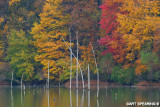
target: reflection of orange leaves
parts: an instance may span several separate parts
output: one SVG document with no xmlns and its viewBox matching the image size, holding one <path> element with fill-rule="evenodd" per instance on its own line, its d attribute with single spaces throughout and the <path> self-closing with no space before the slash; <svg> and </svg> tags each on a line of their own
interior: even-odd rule
<svg viewBox="0 0 160 107">
<path fill-rule="evenodd" d="M 137 75 L 141 75 L 141 73 L 146 71 L 148 68 L 148 66 L 141 63 L 140 59 L 139 58 L 136 62 L 137 65 L 135 71 L 136 71 L 135 74 Z"/>
<path fill-rule="evenodd" d="M 144 98 L 146 97 L 143 97 L 140 93 L 136 93 L 135 96 L 135 101 L 138 102 L 143 102 L 148 101 Z"/>
</svg>

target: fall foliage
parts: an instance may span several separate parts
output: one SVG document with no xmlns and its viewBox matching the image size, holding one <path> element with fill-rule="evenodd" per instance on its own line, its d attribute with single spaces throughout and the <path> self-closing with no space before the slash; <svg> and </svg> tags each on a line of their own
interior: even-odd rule
<svg viewBox="0 0 160 107">
<path fill-rule="evenodd" d="M 61 37 L 61 36 L 65 38 L 66 38 L 67 34 L 67 31 L 68 15 L 63 13 L 63 9 L 61 5 L 62 1 L 63 0 L 47 0 L 44 6 L 43 7 L 43 11 L 40 15 L 40 24 L 36 23 L 34 23 L 34 28 L 33 26 L 31 34 L 32 33 L 35 40 L 35 42 L 34 43 L 38 50 L 38 55 L 36 55 L 35 59 L 36 61 L 40 61 L 43 66 L 44 64 L 44 70 L 46 71 L 48 67 L 48 60 L 50 64 L 50 76 L 53 80 L 55 77 L 59 77 L 60 74 L 69 68 L 66 64 L 66 66 L 63 65 L 64 61 L 67 61 L 69 58 L 69 52 L 67 46 L 62 42 Z"/>
<path fill-rule="evenodd" d="M 134 84 L 135 80 L 140 81 L 144 80 L 149 81 L 160 81 L 160 13 L 160 0 L 8 0 L 1 0 L 0 3 L 0 68 L 1 66 L 0 72 L 3 72 L 6 76 L 11 75 L 11 71 L 15 70 L 15 78 L 19 80 L 23 73 L 25 81 L 34 80 L 45 80 L 47 75 L 48 63 L 49 62 L 50 79 L 57 82 L 67 82 L 70 78 L 70 49 L 66 46 L 70 44 L 71 39 L 71 48 L 74 56 L 72 60 L 72 78 L 75 79 L 76 69 L 76 59 L 75 57 L 77 53 L 77 38 L 78 40 L 78 61 L 84 75 L 84 79 L 86 79 L 88 74 L 87 69 L 88 63 L 90 66 L 91 79 L 96 79 L 95 57 L 97 61 L 100 78 L 100 80 L 115 82 L 123 84 Z M 93 48 L 95 52 L 95 56 L 94 57 L 90 43 L 93 44 Z M 78 31 L 78 39 L 76 36 Z M 65 38 L 63 41 L 61 37 Z"/>
</svg>

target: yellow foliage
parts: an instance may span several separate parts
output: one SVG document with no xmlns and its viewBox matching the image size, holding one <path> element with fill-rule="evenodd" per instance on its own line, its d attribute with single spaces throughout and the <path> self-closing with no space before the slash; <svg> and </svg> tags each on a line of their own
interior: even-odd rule
<svg viewBox="0 0 160 107">
<path fill-rule="evenodd" d="M 141 63 L 140 59 L 139 58 L 136 62 L 136 67 L 135 72 L 136 70 L 135 74 L 137 75 L 141 75 L 141 73 L 146 71 L 148 68 L 148 66 Z"/>
<path fill-rule="evenodd" d="M 37 48 L 38 50 L 38 54 L 35 58 L 35 60 L 41 62 L 41 63 L 44 67 L 43 66 L 43 70 L 47 72 L 48 66 L 48 60 L 50 64 L 50 78 L 54 78 L 59 75 L 67 70 L 68 70 L 68 66 L 67 61 L 69 62 L 68 55 L 69 57 L 69 52 L 68 48 L 65 43 L 61 40 L 61 36 L 64 38 L 66 38 L 67 34 L 67 28 L 66 24 L 68 23 L 68 15 L 65 15 L 61 6 L 62 0 L 47 0 L 43 8 L 43 12 L 40 15 L 40 24 L 36 23 L 34 23 L 34 28 L 33 26 L 31 33 L 35 36 L 33 36 L 35 40 L 34 44 Z M 69 45 L 68 41 L 67 44 Z"/>
<path fill-rule="evenodd" d="M 136 59 L 134 58 L 139 58 L 140 52 L 144 47 L 145 49 L 145 44 L 149 43 L 150 42 L 154 40 L 155 35 L 152 33 L 156 31 L 156 29 L 160 28 L 159 24 L 160 22 L 160 17 L 157 15 L 160 13 L 159 9 L 160 11 L 159 5 L 160 1 L 156 0 L 151 1 L 149 0 L 125 0 L 121 8 L 120 6 L 121 11 L 126 12 L 125 14 L 118 14 L 118 18 L 117 20 L 120 24 L 118 25 L 120 25 L 117 30 L 117 32 L 120 32 L 124 41 L 126 44 L 125 49 L 126 47 L 127 52 L 125 54 L 125 58 L 128 60 L 125 62 L 129 61 L 133 61 Z M 141 65 L 140 67 L 139 65 L 139 69 L 143 68 L 147 68 L 146 67 Z"/>
<path fill-rule="evenodd" d="M 3 18 L 0 18 L 0 24 L 5 21 L 4 20 Z"/>
<path fill-rule="evenodd" d="M 82 61 L 81 59 L 81 64 L 84 70 L 87 71 L 88 63 L 90 65 L 90 69 L 91 71 L 95 71 L 95 64 L 94 60 L 95 62 L 94 56 L 92 50 L 92 48 L 90 44 L 86 45 L 88 46 L 80 46 L 81 57 Z"/>
<path fill-rule="evenodd" d="M 20 0 L 11 0 L 10 2 L 9 0 L 9 5 L 11 5 L 15 2 L 22 1 Z"/>
</svg>

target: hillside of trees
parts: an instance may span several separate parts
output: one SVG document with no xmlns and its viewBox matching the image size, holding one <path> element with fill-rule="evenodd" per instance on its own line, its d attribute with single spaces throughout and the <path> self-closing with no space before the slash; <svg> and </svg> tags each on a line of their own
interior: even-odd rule
<svg viewBox="0 0 160 107">
<path fill-rule="evenodd" d="M 19 81 L 24 74 L 23 81 L 37 81 L 46 80 L 48 69 L 48 61 L 49 63 L 49 71 L 50 79 L 55 82 L 65 82 L 70 80 L 70 71 L 71 61 L 69 45 L 73 53 L 76 57 L 78 52 L 78 58 L 77 58 L 83 72 L 84 78 L 87 78 L 88 72 L 87 73 L 88 65 L 90 65 L 91 79 L 96 80 L 97 78 L 95 60 L 93 52 L 94 51 L 98 66 L 100 81 L 106 81 L 129 85 L 142 81 L 156 82 L 160 82 L 160 0 L 1 0 L 0 3 L 0 80 L 7 80 L 12 77 L 10 76 L 14 70 L 14 78 Z M 72 56 L 72 78 L 75 79 L 76 75 L 76 58 Z M 77 49 L 77 39 L 78 41 L 78 51 Z M 80 69 L 79 74 L 80 76 Z"/>
</svg>

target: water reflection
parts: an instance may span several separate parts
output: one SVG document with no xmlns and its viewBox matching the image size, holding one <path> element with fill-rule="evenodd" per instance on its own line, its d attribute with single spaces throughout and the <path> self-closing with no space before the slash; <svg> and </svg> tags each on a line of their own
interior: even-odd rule
<svg viewBox="0 0 160 107">
<path fill-rule="evenodd" d="M 21 91 L 21 106 L 23 107 L 22 102 L 22 88 Z"/>
<path fill-rule="evenodd" d="M 12 86 L 11 89 L 11 107 L 13 107 L 13 95 Z"/>
<path fill-rule="evenodd" d="M 99 107 L 99 100 L 97 96 L 97 99 L 97 107 Z M 99 95 L 99 88 L 97 91 L 97 95 L 98 97 Z"/>
<path fill-rule="evenodd" d="M 71 88 L 70 90 L 70 107 L 72 107 L 72 97 L 71 94 L 72 96 L 71 92 Z"/>
<path fill-rule="evenodd" d="M 83 91 L 82 96 L 81 107 L 83 107 L 84 99 L 84 88 Z"/>
<path fill-rule="evenodd" d="M 78 107 L 78 89 L 76 89 L 76 107 Z"/>
<path fill-rule="evenodd" d="M 88 90 L 88 107 L 90 107 L 90 90 Z"/>
<path fill-rule="evenodd" d="M 107 107 L 125 107 L 126 102 L 143 102 L 150 101 L 159 102 L 160 100 L 160 88 L 147 88 L 143 89 L 135 87 L 129 88 L 131 87 L 109 87 L 106 89 L 101 89 L 98 91 L 95 89 L 85 90 L 87 89 L 74 89 L 60 88 L 54 87 L 49 89 L 45 89 L 40 87 L 39 88 L 33 87 L 28 88 L 27 86 L 25 90 L 22 90 L 18 87 L 13 87 L 12 89 L 9 87 L 2 87 L 1 85 L 0 90 L 0 107 L 79 107 Z M 98 94 L 98 99 L 97 97 Z"/>
<path fill-rule="evenodd" d="M 47 93 L 48 99 L 48 107 L 49 107 L 49 89 L 47 89 Z"/>
</svg>

